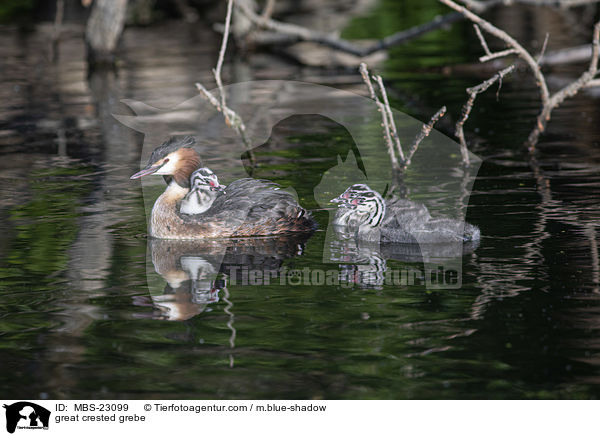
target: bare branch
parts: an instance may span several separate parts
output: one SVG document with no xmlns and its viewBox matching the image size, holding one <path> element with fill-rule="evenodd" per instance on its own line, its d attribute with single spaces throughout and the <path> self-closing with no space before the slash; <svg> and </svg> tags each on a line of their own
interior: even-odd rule
<svg viewBox="0 0 600 436">
<path fill-rule="evenodd" d="M 429 135 L 434 125 L 439 119 L 445 115 L 446 111 L 446 106 L 443 106 L 434 114 L 428 123 L 423 125 L 421 130 L 414 140 L 407 154 L 407 158 L 404 161 L 402 166 L 405 170 L 410 164 L 413 156 L 421 142 Z"/>
<path fill-rule="evenodd" d="M 388 36 L 379 41 L 378 41 L 367 47 L 360 49 L 360 53 L 359 56 L 364 57 L 379 51 L 385 50 L 391 47 L 402 44 L 419 36 L 461 20 L 463 18 L 461 14 L 455 13 L 451 13 L 442 16 L 438 16 L 428 23 L 417 25 L 405 30 L 400 31 L 394 34 Z M 491 0 L 486 3 L 490 5 L 497 4 L 500 2 L 495 0 Z"/>
<path fill-rule="evenodd" d="M 276 40 L 281 43 L 292 44 L 299 41 L 306 41 L 318 43 L 359 57 L 364 57 L 400 44 L 424 34 L 460 20 L 464 17 L 459 13 L 452 13 L 436 17 L 430 22 L 407 29 L 388 36 L 368 46 L 361 46 L 340 38 L 333 34 L 325 33 L 292 24 L 274 20 L 264 13 L 260 16 L 243 2 L 236 0 L 235 5 L 241 13 L 257 27 L 288 36 L 288 38 L 280 39 L 268 38 L 267 40 Z M 503 3 L 502 0 L 490 0 L 480 4 L 486 8 Z"/>
<path fill-rule="evenodd" d="M 480 28 L 477 24 L 473 24 L 477 36 L 483 48 L 486 55 L 479 58 L 479 61 L 483 63 L 487 61 L 517 53 L 516 49 L 508 49 L 504 50 L 494 53 L 491 52 L 483 35 Z"/>
<path fill-rule="evenodd" d="M 218 111 L 222 113 L 228 126 L 234 129 L 241 139 L 249 153 L 249 157 L 253 167 L 255 164 L 255 158 L 251 149 L 252 145 L 245 133 L 246 127 L 242 119 L 237 113 L 227 106 L 226 101 L 226 96 L 221 77 L 221 72 L 227 45 L 233 7 L 233 0 L 228 0 L 227 12 L 222 42 L 216 67 L 213 72 L 220 96 L 220 101 L 200 83 L 194 84 L 198 90 Z"/>
<path fill-rule="evenodd" d="M 378 98 L 372 83 L 370 75 L 366 64 L 361 62 L 359 69 L 362 77 L 369 91 L 371 99 L 374 100 L 382 117 L 382 123 L 384 131 L 384 137 L 386 145 L 394 171 L 401 169 L 394 149 L 394 145 L 391 132 L 390 131 L 390 124 L 388 118 L 388 111 L 382 102 Z"/>
<path fill-rule="evenodd" d="M 486 55 L 490 56 L 492 54 L 482 33 L 478 25 L 477 24 L 473 24 L 474 28 Z"/>
<path fill-rule="evenodd" d="M 486 4 L 480 1 L 476 0 L 460 0 L 461 4 L 462 3 L 470 9 L 478 13 L 483 13 L 487 8 Z"/>
<path fill-rule="evenodd" d="M 469 17 L 455 8 L 459 12 L 455 12 L 435 17 L 432 21 L 397 32 L 371 44 L 366 46 L 342 39 L 332 33 L 326 33 L 271 19 L 272 10 L 275 0 L 268 0 L 261 14 L 256 13 L 245 1 L 235 0 L 235 5 L 242 14 L 256 27 L 269 31 L 256 34 L 254 42 L 266 45 L 290 45 L 300 41 L 314 42 L 361 58 L 406 42 L 432 31 Z M 518 3 L 567 7 L 590 3 L 596 3 L 600 0 L 489 0 L 485 1 L 469 0 L 461 0 L 468 8 L 478 13 L 482 13 L 492 7 L 497 5 Z M 506 52 L 502 51 L 489 58 L 485 58 L 482 62 L 518 52 Z M 492 52 L 485 55 L 492 55 Z"/>
<path fill-rule="evenodd" d="M 219 112 L 223 112 L 223 109 L 219 100 L 215 98 L 213 94 L 204 87 L 201 83 L 197 82 L 195 85 L 196 87 L 203 95 Z"/>
<path fill-rule="evenodd" d="M 482 18 L 451 0 L 438 0 L 442 3 L 459 12 L 482 29 L 504 41 L 511 49 L 495 54 L 488 54 L 480 59 L 480 61 L 488 60 L 510 54 L 511 50 L 525 61 L 535 77 L 539 89 L 543 108 L 537 118 L 537 124 L 530 134 L 526 143 L 530 152 L 534 151 L 540 134 L 545 130 L 547 122 L 550 118 L 552 110 L 559 106 L 566 99 L 572 97 L 578 93 L 580 89 L 587 87 L 594 79 L 598 71 L 598 62 L 600 54 L 600 21 L 595 25 L 593 36 L 592 51 L 589 68 L 578 79 L 551 95 L 544 76 L 540 68 L 540 64 L 547 45 L 548 38 L 547 34 L 539 57 L 537 61 L 520 44 L 504 31 L 494 26 Z M 467 111 L 457 125 L 456 129 L 463 148 L 466 146 L 462 129 L 462 125 L 470 113 L 469 101 L 474 100 L 474 95 L 470 93 L 471 97 L 465 107 Z M 489 50 L 484 39 L 476 26 L 476 32 L 487 54 Z M 547 5 L 549 1 L 543 1 Z"/>
<path fill-rule="evenodd" d="M 600 86 L 600 79 L 595 79 L 590 81 L 586 84 L 586 88 L 589 88 L 596 87 Z"/>
<path fill-rule="evenodd" d="M 370 94 L 371 99 L 375 100 L 377 103 L 377 97 L 373 86 L 370 77 L 367 66 L 365 63 L 361 63 L 359 69 L 360 72 L 362 77 L 366 84 Z"/>
<path fill-rule="evenodd" d="M 466 91 L 469 95 L 469 97 L 462 109 L 461 113 L 461 117 L 457 122 L 455 128 L 455 134 L 458 138 L 460 142 L 462 159 L 465 166 L 469 166 L 470 164 L 468 154 L 468 150 L 464 133 L 463 127 L 470 114 L 475 100 L 478 94 L 485 91 L 497 81 L 501 81 L 503 77 L 511 72 L 516 68 L 512 65 L 500 71 L 491 78 L 474 87 L 466 89 Z"/>
<path fill-rule="evenodd" d="M 566 99 L 575 96 L 581 89 L 589 86 L 593 81 L 598 72 L 598 63 L 600 55 L 600 21 L 594 25 L 592 48 L 592 53 L 588 69 L 576 80 L 553 94 L 537 118 L 537 125 L 529 136 L 527 143 L 530 152 L 534 151 L 540 134 L 544 131 L 554 109 L 560 105 Z"/>
<path fill-rule="evenodd" d="M 488 55 L 480 57 L 479 61 L 483 63 L 491 60 L 507 56 L 513 54 L 517 54 L 517 50 L 513 49 L 508 49 L 493 53 L 492 53 Z"/>
<path fill-rule="evenodd" d="M 221 71 L 227 46 L 228 39 L 232 13 L 233 7 L 233 0 L 228 1 L 225 25 L 222 42 L 216 67 L 213 71 L 214 76 L 221 96 L 221 108 L 227 108 L 226 103 L 226 94 L 223 89 L 223 86 L 221 78 Z M 227 111 L 223 110 L 224 115 L 228 124 L 231 124 L 231 120 Z"/>
<path fill-rule="evenodd" d="M 516 54 L 523 59 L 531 70 L 536 79 L 536 83 L 540 91 L 543 108 L 548 104 L 550 96 L 545 79 L 537 62 L 526 49 L 521 46 L 518 42 L 504 31 L 498 28 L 482 18 L 451 0 L 438 0 L 442 3 L 462 14 L 468 19 L 479 26 L 484 30 L 494 36 L 504 41 L 510 47 L 515 50 Z"/>
<path fill-rule="evenodd" d="M 401 162 L 405 160 L 400 141 L 397 131 L 395 123 L 393 114 L 388 100 L 387 93 L 384 86 L 383 81 L 380 75 L 374 77 L 377 82 L 383 99 L 384 107 L 388 118 L 391 136 L 392 140 L 393 140 Z"/>
<path fill-rule="evenodd" d="M 543 43 L 542 48 L 537 60 L 538 65 L 540 65 L 546 50 L 548 41 L 549 39 L 549 33 L 547 32 Z"/>
<path fill-rule="evenodd" d="M 430 133 L 434 125 L 446 113 L 446 106 L 442 107 L 431 119 L 428 124 L 424 124 L 420 132 L 416 136 L 405 157 L 395 123 L 393 113 L 389 103 L 385 86 L 380 75 L 370 76 L 366 63 L 361 63 L 359 69 L 363 79 L 369 91 L 371 99 L 374 100 L 382 117 L 382 124 L 386 146 L 388 151 L 394 172 L 395 177 L 400 177 L 402 171 L 406 170 L 411 163 L 411 160 L 419 145 Z M 375 80 L 379 88 L 383 101 L 382 103 L 379 98 L 372 83 L 371 78 Z M 392 187 L 390 193 L 393 191 L 394 187 Z"/>
</svg>

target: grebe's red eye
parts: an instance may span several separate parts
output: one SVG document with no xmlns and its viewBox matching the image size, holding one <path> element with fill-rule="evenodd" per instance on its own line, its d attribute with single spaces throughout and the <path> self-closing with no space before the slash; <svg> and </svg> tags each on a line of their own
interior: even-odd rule
<svg viewBox="0 0 600 436">
<path fill-rule="evenodd" d="M 216 186 L 214 182 L 211 180 L 210 179 L 209 183 L 211 187 L 215 187 Z"/>
</svg>

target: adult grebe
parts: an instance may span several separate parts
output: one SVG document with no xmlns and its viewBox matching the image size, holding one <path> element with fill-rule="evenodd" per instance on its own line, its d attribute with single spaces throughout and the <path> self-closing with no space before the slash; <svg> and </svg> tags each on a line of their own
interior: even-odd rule
<svg viewBox="0 0 600 436">
<path fill-rule="evenodd" d="M 404 199 L 385 201 L 380 194 L 364 184 L 355 184 L 350 187 L 342 194 L 331 201 L 339 204 L 332 224 L 344 234 L 364 240 L 373 241 L 405 243 L 442 243 L 476 241 L 480 240 L 480 231 L 476 226 L 456 220 L 447 218 L 432 218 L 425 205 Z"/>
<path fill-rule="evenodd" d="M 134 179 L 151 174 L 163 175 L 168 186 L 162 195 L 156 201 L 152 209 L 149 227 L 149 236 L 165 239 L 189 239 L 255 236 L 264 235 L 276 235 L 294 232 L 312 232 L 315 227 L 315 222 L 307 211 L 301 207 L 290 193 L 280 190 L 276 184 L 249 178 L 242 179 L 232 182 L 225 193 L 212 172 L 206 168 L 201 168 L 201 159 L 198 153 L 192 148 L 195 143 L 195 138 L 188 136 L 181 138 L 173 137 L 154 150 L 147 166 L 130 178 Z M 203 175 L 203 170 L 195 174 L 201 178 L 190 194 L 190 178 L 195 171 L 201 169 L 210 172 Z M 183 214 L 180 208 L 184 199 Z M 196 201 L 191 196 L 198 194 Z M 208 192 L 212 194 L 204 196 Z"/>
</svg>

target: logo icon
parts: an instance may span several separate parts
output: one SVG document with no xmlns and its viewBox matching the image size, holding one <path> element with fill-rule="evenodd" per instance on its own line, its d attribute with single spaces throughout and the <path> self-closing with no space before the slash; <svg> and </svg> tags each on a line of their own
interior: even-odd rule
<svg viewBox="0 0 600 436">
<path fill-rule="evenodd" d="M 31 402 L 22 401 L 7 405 L 2 405 L 6 410 L 6 428 L 9 433 L 14 433 L 16 429 L 48 429 L 50 415 L 50 411 L 43 407 Z"/>
</svg>

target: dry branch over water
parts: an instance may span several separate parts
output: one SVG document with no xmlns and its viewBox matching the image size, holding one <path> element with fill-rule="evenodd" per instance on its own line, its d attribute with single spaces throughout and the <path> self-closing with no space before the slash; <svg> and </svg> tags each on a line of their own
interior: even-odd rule
<svg viewBox="0 0 600 436">
<path fill-rule="evenodd" d="M 246 127 L 241 117 L 233 110 L 227 106 L 226 99 L 226 93 L 223 87 L 221 76 L 221 72 L 227 47 L 233 7 L 233 0 L 228 0 L 227 11 L 222 42 L 216 67 L 212 70 L 218 88 L 220 100 L 216 97 L 198 81 L 195 85 L 198 90 L 218 111 L 222 113 L 227 125 L 236 131 L 240 137 L 249 154 L 252 167 L 255 165 L 255 158 L 252 150 L 252 144 L 245 133 Z"/>
<path fill-rule="evenodd" d="M 466 92 L 469 94 L 469 98 L 463 107 L 461 113 L 461 117 L 457 122 L 455 128 L 455 134 L 460 142 L 462 159 L 465 166 L 469 166 L 470 162 L 469 161 L 468 150 L 464 133 L 463 127 L 469 116 L 476 98 L 477 94 L 484 92 L 497 81 L 499 81 L 499 87 L 501 86 L 502 78 L 514 70 L 515 66 L 512 65 L 500 71 L 491 78 L 474 87 L 467 88 Z"/>
<path fill-rule="evenodd" d="M 552 111 L 566 99 L 574 96 L 583 88 L 600 85 L 595 78 L 597 72 L 598 34 L 597 27 L 594 32 L 592 45 L 563 50 L 561 55 L 553 53 L 544 58 L 544 54 L 550 34 L 546 34 L 541 53 L 535 57 L 518 41 L 506 32 L 479 16 L 492 7 L 500 5 L 507 6 L 517 3 L 539 6 L 568 8 L 598 2 L 598 0 L 491 0 L 485 1 L 461 0 L 462 5 L 452 0 L 438 0 L 455 11 L 451 13 L 436 17 L 431 21 L 396 33 L 370 44 L 360 44 L 340 38 L 337 34 L 321 32 L 294 24 L 286 23 L 271 18 L 275 1 L 269 0 L 261 14 L 254 10 L 248 1 L 233 0 L 234 7 L 242 14 L 260 31 L 265 31 L 270 35 L 263 39 L 253 31 L 254 40 L 288 45 L 301 41 L 314 42 L 360 58 L 405 42 L 409 40 L 464 18 L 472 21 L 477 36 L 484 50 L 484 55 L 479 58 L 481 63 L 515 55 L 526 65 L 533 75 L 540 94 L 541 106 L 535 127 L 528 136 L 526 144 L 530 152 L 534 151 L 540 134 L 544 132 Z M 591 51 L 590 67 L 579 78 L 554 93 L 550 91 L 540 65 L 560 62 L 576 62 L 586 58 Z M 366 81 L 371 96 L 382 110 L 383 125 L 386 132 L 386 143 L 394 168 L 399 168 L 411 160 L 405 160 L 403 154 L 392 118 L 388 115 L 383 115 L 387 109 L 385 89 L 379 85 L 382 101 L 375 99 L 373 85 Z M 484 37 L 483 31 L 503 41 L 507 48 L 496 52 L 491 51 Z M 462 126 L 457 125 L 457 134 L 463 143 Z M 379 86 L 378 75 L 373 77 Z M 363 80 L 369 76 L 363 74 Z M 397 150 L 392 154 L 392 147 Z"/>
<path fill-rule="evenodd" d="M 430 133 L 434 125 L 446 113 L 446 107 L 444 106 L 436 112 L 427 124 L 424 124 L 421 130 L 414 139 L 407 153 L 404 153 L 397 130 L 392 110 L 389 103 L 383 80 L 379 75 L 371 76 L 365 63 L 361 63 L 359 70 L 366 85 L 369 91 L 370 98 L 374 100 L 382 117 L 382 124 L 386 146 L 394 172 L 401 172 L 407 169 L 411 162 L 412 157 L 420 144 Z M 380 100 L 373 85 L 372 80 L 376 82 L 380 94 L 383 101 Z"/>
<path fill-rule="evenodd" d="M 504 31 L 493 25 L 468 9 L 450 0 L 438 0 L 442 3 L 462 14 L 468 19 L 474 23 L 476 32 L 486 55 L 479 60 L 483 62 L 514 54 L 520 57 L 530 69 L 536 80 L 536 84 L 539 89 L 542 107 L 537 119 L 536 125 L 528 137 L 526 144 L 530 152 L 534 152 L 540 134 L 544 132 L 552 111 L 566 99 L 574 96 L 583 88 L 588 86 L 596 76 L 598 68 L 600 21 L 595 25 L 592 40 L 592 54 L 589 67 L 578 79 L 552 94 L 550 92 L 539 62 L 542 57 L 544 50 L 537 60 L 517 41 Z M 504 41 L 509 48 L 498 53 L 491 53 L 479 27 L 488 33 Z M 547 42 L 548 35 L 544 43 L 544 49 Z"/>
</svg>

